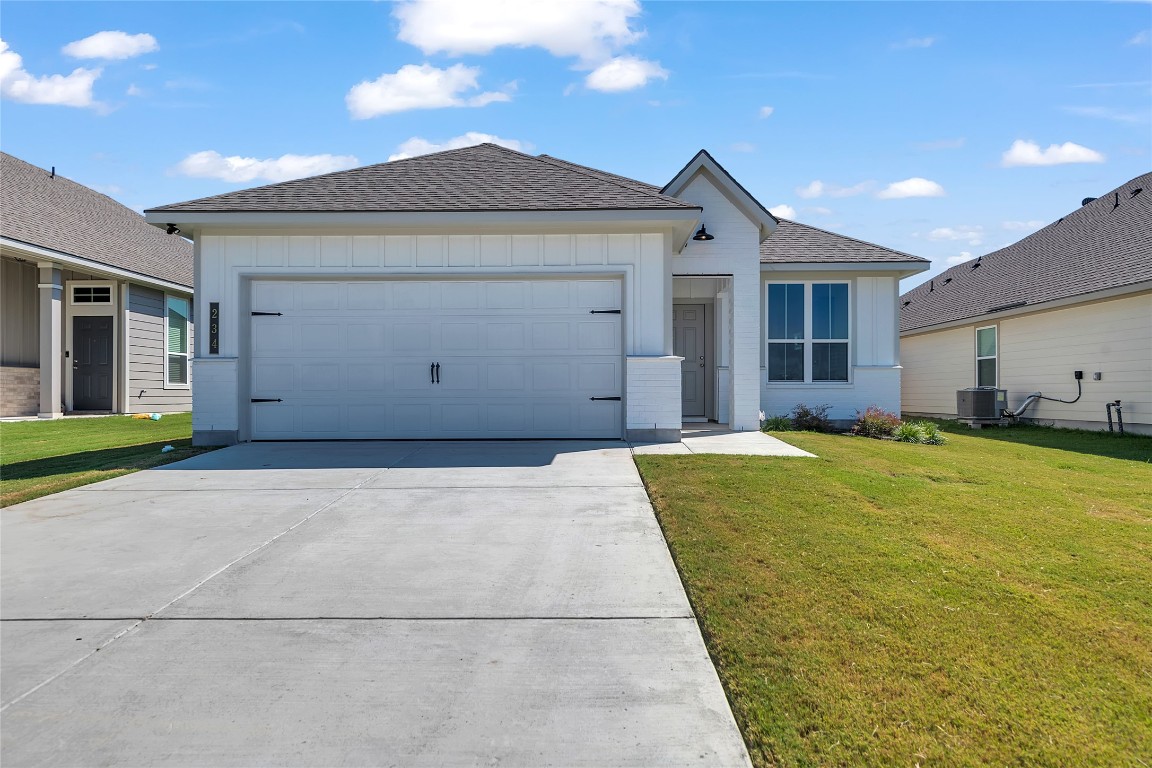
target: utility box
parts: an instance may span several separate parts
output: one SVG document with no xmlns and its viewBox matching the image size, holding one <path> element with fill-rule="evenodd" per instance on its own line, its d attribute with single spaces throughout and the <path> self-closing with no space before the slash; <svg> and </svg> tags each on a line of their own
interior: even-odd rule
<svg viewBox="0 0 1152 768">
<path fill-rule="evenodd" d="M 990 387 L 973 387 L 956 391 L 958 418 L 962 420 L 997 421 L 1001 419 L 1003 411 L 1007 408 L 1007 394 L 1006 390 Z"/>
</svg>

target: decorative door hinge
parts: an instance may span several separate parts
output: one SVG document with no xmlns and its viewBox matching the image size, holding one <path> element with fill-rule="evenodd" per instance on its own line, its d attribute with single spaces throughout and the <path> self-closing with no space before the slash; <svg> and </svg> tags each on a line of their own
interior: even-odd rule
<svg viewBox="0 0 1152 768">
<path fill-rule="evenodd" d="M 622 397 L 618 396 L 610 396 L 608 397 L 590 397 L 590 400 L 595 401 L 620 401 Z"/>
<path fill-rule="evenodd" d="M 613 310 L 590 310 L 590 314 L 614 314 L 618 315 L 622 313 L 622 310 L 618 309 Z"/>
<path fill-rule="evenodd" d="M 276 402 L 282 402 L 282 399 L 278 398 L 252 398 L 251 401 L 253 403 Z"/>
<path fill-rule="evenodd" d="M 282 313 L 278 312 L 270 312 L 256 311 L 252 311 L 251 314 L 253 316 L 282 316 Z"/>
</svg>

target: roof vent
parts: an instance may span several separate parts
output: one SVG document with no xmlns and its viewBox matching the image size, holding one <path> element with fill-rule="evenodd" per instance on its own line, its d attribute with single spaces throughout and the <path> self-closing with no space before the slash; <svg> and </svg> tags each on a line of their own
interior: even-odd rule
<svg viewBox="0 0 1152 768">
<path fill-rule="evenodd" d="M 946 285 L 951 282 L 952 282 L 953 278 L 949 277 L 943 280 L 943 284 Z"/>
<path fill-rule="evenodd" d="M 1081 205 L 1083 206 L 1098 199 L 1099 198 L 1093 197 L 1086 197 L 1082 199 Z"/>
<path fill-rule="evenodd" d="M 1115 194 L 1115 198 L 1114 202 L 1113 209 L 1118 208 L 1120 204 L 1119 194 L 1117 191 Z"/>
<path fill-rule="evenodd" d="M 910 305 L 912 303 L 911 300 L 906 300 L 902 302 L 902 307 L 906 307 Z"/>
<path fill-rule="evenodd" d="M 1130 197 L 1134 197 L 1139 194 L 1143 191 L 1143 188 L 1138 187 L 1138 188 L 1133 189 L 1130 193 Z"/>
<path fill-rule="evenodd" d="M 977 268 L 981 266 L 981 257 L 979 257 L 972 263 L 971 268 L 973 269 Z"/>
</svg>

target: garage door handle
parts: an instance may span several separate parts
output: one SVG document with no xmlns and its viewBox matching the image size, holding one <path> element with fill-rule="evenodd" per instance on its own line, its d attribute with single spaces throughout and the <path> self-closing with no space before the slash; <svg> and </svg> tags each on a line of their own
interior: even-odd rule
<svg viewBox="0 0 1152 768">
<path fill-rule="evenodd" d="M 590 400 L 595 401 L 620 401 L 622 397 L 618 396 L 611 396 L 609 397 L 590 397 Z"/>
<path fill-rule="evenodd" d="M 434 366 L 435 378 L 435 383 L 440 384 L 440 364 L 436 363 Z"/>
</svg>

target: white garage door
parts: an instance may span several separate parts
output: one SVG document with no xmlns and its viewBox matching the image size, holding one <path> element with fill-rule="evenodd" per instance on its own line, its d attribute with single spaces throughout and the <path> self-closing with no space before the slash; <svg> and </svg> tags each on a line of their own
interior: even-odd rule
<svg viewBox="0 0 1152 768">
<path fill-rule="evenodd" d="M 254 440 L 408 438 L 619 438 L 622 433 L 622 368 L 621 287 L 618 279 L 538 279 L 530 280 L 463 280 L 253 281 L 251 296 L 251 433 Z"/>
</svg>

